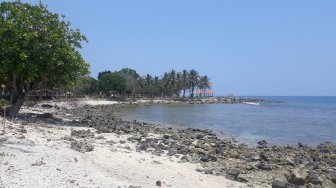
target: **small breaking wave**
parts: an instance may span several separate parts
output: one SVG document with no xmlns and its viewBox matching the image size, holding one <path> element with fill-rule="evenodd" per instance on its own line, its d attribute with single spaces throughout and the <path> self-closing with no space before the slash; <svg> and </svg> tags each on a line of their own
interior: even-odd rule
<svg viewBox="0 0 336 188">
<path fill-rule="evenodd" d="M 245 104 L 259 106 L 260 104 L 261 103 L 253 102 L 242 102 Z"/>
</svg>

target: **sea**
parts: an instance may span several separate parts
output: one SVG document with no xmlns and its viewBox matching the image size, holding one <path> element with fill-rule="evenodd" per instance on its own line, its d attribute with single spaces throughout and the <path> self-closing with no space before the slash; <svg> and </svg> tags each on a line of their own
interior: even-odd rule
<svg viewBox="0 0 336 188">
<path fill-rule="evenodd" d="M 119 112 L 123 119 L 130 120 L 134 120 L 158 124 L 169 127 L 195 128 L 212 130 L 220 137 L 230 139 L 238 143 L 244 143 L 252 146 L 256 145 L 259 140 L 266 140 L 269 144 L 280 145 L 295 145 L 301 143 L 315 146 L 321 143 L 328 142 L 336 143 L 336 97 L 317 97 L 282 96 L 280 97 L 270 96 L 249 97 L 252 98 L 259 98 L 272 100 L 272 102 L 253 103 L 245 104 L 166 104 L 130 106 L 124 108 Z"/>
</svg>

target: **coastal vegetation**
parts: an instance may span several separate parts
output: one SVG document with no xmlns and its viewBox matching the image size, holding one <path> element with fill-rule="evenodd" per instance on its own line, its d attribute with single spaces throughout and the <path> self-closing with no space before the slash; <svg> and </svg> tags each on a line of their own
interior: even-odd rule
<svg viewBox="0 0 336 188">
<path fill-rule="evenodd" d="M 12 2 L 2 2 L 0 5 L 0 82 L 3 86 L 3 89 L 8 93 L 9 107 L 6 109 L 7 115 L 13 117 L 17 115 L 27 95 L 32 92 L 46 90 L 59 90 L 77 95 L 91 95 L 127 97 L 135 97 L 139 96 L 152 97 L 180 97 L 181 93 L 184 99 L 188 91 L 190 98 L 194 98 L 196 89 L 203 91 L 211 88 L 210 79 L 208 76 L 201 76 L 197 71 L 193 69 L 189 71 L 183 69 L 181 73 L 174 70 L 166 72 L 161 76 L 154 76 L 147 74 L 141 77 L 135 70 L 127 68 L 115 72 L 105 71 L 100 72 L 97 79 L 89 76 L 89 64 L 84 61 L 78 49 L 82 48 L 81 42 L 87 42 L 86 37 L 77 29 L 71 28 L 70 22 L 65 20 L 65 16 L 49 11 L 46 6 L 41 3 L 34 5 L 17 1 Z M 201 91 L 199 96 L 202 96 Z"/>
<path fill-rule="evenodd" d="M 87 42 L 86 37 L 77 29 L 72 29 L 69 22 L 64 19 L 64 16 L 59 15 L 48 10 L 46 6 L 41 3 L 33 5 L 17 1 L 13 2 L 2 2 L 0 5 L 0 81 L 5 87 L 3 88 L 10 93 L 9 101 L 11 105 L 7 110 L 9 116 L 13 117 L 17 115 L 23 103 L 25 98 L 30 91 L 47 88 L 52 89 L 60 87 L 70 88 L 74 86 L 78 78 L 88 73 L 89 66 L 84 60 L 78 50 L 82 47 L 80 42 Z"/>
<path fill-rule="evenodd" d="M 134 97 L 138 96 L 153 97 L 180 97 L 185 98 L 188 91 L 189 93 L 189 98 L 194 98 L 196 89 L 203 91 L 211 88 L 210 78 L 207 75 L 203 76 L 193 69 L 189 71 L 183 69 L 181 73 L 174 70 L 166 72 L 161 76 L 155 76 L 148 74 L 141 76 L 134 70 L 129 68 L 125 68 L 121 70 L 113 72 L 109 71 L 103 71 L 98 74 L 98 78 L 97 80 L 91 77 L 86 76 L 78 81 L 77 86 L 74 90 L 75 93 L 84 93 L 90 95 L 97 94 L 103 92 L 106 96 L 115 95 L 126 97 Z M 199 96 L 203 96 L 200 92 Z"/>
</svg>

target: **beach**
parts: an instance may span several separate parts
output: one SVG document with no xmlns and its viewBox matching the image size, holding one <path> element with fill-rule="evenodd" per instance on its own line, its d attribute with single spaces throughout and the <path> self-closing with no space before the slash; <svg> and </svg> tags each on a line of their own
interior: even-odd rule
<svg viewBox="0 0 336 188">
<path fill-rule="evenodd" d="M 6 124 L 6 130 L 5 134 L 0 136 L 0 187 L 112 187 L 156 187 L 158 183 L 163 187 L 247 187 L 244 184 L 228 180 L 223 177 L 200 173 L 195 170 L 199 166 L 189 163 L 180 163 L 179 158 L 171 156 L 155 156 L 144 151 L 136 152 L 136 144 L 127 140 L 131 135 L 123 135 L 112 133 L 103 133 L 97 134 L 95 128 L 89 128 L 73 125 L 76 120 L 71 114 L 57 115 L 52 116 L 55 118 L 62 118 L 62 121 L 42 118 L 40 120 L 37 114 L 54 113 L 58 110 L 53 107 L 47 108 L 45 103 L 33 107 L 23 107 L 22 114 L 29 113 L 38 118 L 30 118 L 14 122 L 0 119 L 1 122 Z M 73 140 L 86 140 L 94 147 L 93 151 L 87 152 L 85 150 L 81 152 L 71 149 L 71 144 Z M 90 132 L 89 136 L 71 136 L 72 131 L 77 131 Z M 62 109 L 62 108 L 71 109 L 71 105 L 65 102 L 61 102 L 57 108 Z M 108 102 L 100 102 L 102 104 L 111 104 Z M 87 104 L 98 104 L 91 101 Z M 82 105 L 79 102 L 77 107 Z M 58 103 L 52 103 L 53 106 Z M 154 137 L 159 135 L 151 135 Z"/>
<path fill-rule="evenodd" d="M 126 121 L 114 116 L 113 111 L 118 108 L 121 102 L 83 100 L 85 101 L 46 101 L 37 103 L 27 102 L 21 111 L 18 119 L 9 121 L 1 119 L 6 125 L 6 131 L 0 138 L 0 187 L 273 187 L 297 186 L 316 187 L 335 187 L 335 165 L 336 147 L 331 143 L 327 143 L 314 147 L 303 144 L 296 146 L 271 146 L 265 141 L 260 141 L 256 147 L 250 147 L 244 144 L 237 144 L 228 139 L 220 139 L 211 131 L 189 128 L 184 129 L 162 127 L 158 125 L 134 121 Z"/>
</svg>

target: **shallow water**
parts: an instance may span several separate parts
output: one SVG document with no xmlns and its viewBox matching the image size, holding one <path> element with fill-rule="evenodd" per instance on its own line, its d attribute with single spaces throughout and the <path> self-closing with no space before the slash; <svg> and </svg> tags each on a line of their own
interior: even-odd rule
<svg viewBox="0 0 336 188">
<path fill-rule="evenodd" d="M 161 105 L 139 106 L 132 106 L 123 108 L 121 112 L 124 119 L 158 123 L 164 126 L 188 127 L 206 129 L 212 130 L 221 136 L 234 138 L 238 141 L 253 145 L 260 140 L 265 139 L 272 144 L 295 144 L 300 142 L 312 145 L 316 145 L 323 142 L 330 141 L 336 143 L 336 97 L 260 97 L 275 101 L 271 103 L 249 104 L 181 104 Z"/>
</svg>

